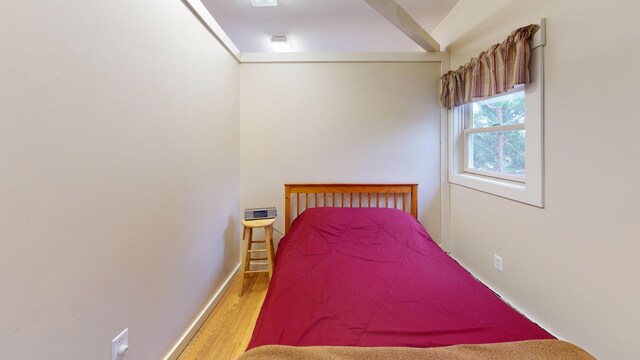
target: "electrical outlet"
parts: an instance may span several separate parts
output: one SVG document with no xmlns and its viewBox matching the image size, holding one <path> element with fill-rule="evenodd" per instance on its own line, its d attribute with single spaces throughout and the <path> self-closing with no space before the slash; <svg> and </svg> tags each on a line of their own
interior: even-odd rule
<svg viewBox="0 0 640 360">
<path fill-rule="evenodd" d="M 129 349 L 128 342 L 128 327 L 112 340 L 112 360 L 119 360 L 124 358 Z"/>
<path fill-rule="evenodd" d="M 503 261 L 502 257 L 496 254 L 494 254 L 494 266 L 498 271 L 503 272 Z"/>
</svg>

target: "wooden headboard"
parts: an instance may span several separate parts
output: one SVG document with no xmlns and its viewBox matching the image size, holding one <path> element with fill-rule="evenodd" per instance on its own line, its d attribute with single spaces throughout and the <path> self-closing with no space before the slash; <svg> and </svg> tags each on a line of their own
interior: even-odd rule
<svg viewBox="0 0 640 360">
<path fill-rule="evenodd" d="M 292 222 L 301 212 L 308 208 L 317 207 L 380 207 L 401 209 L 410 213 L 417 218 L 418 184 L 285 184 L 285 234 L 289 229 Z"/>
</svg>

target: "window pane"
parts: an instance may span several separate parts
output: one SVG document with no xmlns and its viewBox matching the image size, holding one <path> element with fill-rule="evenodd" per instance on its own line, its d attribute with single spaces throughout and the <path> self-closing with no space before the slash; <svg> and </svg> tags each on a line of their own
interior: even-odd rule
<svg viewBox="0 0 640 360">
<path fill-rule="evenodd" d="M 479 128 L 493 126 L 516 124 L 524 124 L 525 120 L 525 104 L 524 91 L 520 91 L 513 93 L 495 97 L 485 100 L 477 101 L 473 102 L 473 120 L 472 124 L 473 128 Z"/>
<path fill-rule="evenodd" d="M 497 132 L 475 133 L 468 134 L 468 168 L 500 173 L 523 177 L 525 176 L 525 130 L 512 130 Z"/>
</svg>

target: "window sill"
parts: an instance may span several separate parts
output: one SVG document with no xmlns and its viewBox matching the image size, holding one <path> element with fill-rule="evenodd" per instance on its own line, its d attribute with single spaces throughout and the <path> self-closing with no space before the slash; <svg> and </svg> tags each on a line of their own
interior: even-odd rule
<svg viewBox="0 0 640 360">
<path fill-rule="evenodd" d="M 449 182 L 455 184 L 512 200 L 539 207 L 543 207 L 541 191 L 536 191 L 535 187 L 531 186 L 527 187 L 528 184 L 491 177 L 467 173 L 449 174 Z"/>
</svg>

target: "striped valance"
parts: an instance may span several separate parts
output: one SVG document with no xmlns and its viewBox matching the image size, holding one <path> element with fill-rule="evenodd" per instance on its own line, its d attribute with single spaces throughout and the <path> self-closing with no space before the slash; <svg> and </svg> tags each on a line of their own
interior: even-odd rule
<svg viewBox="0 0 640 360">
<path fill-rule="evenodd" d="M 529 42 L 540 26 L 532 24 L 513 31 L 511 35 L 501 43 L 494 45 L 466 64 L 454 71 L 450 71 L 442 76 L 441 107 L 449 108 L 470 102 L 472 98 L 481 98 L 503 93 L 517 85 L 529 83 L 530 79 L 529 72 L 530 46 Z"/>
</svg>

